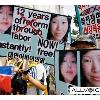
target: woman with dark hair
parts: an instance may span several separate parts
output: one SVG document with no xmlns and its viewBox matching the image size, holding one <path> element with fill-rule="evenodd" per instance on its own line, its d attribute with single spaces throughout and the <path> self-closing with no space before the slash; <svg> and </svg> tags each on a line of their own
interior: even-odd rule
<svg viewBox="0 0 100 100">
<path fill-rule="evenodd" d="M 80 55 L 81 53 L 81 67 L 82 65 L 81 69 L 81 73 L 82 77 L 81 78 L 81 86 L 84 86 L 89 87 L 87 86 L 92 87 L 100 87 L 100 50 L 83 50 L 85 51 L 81 51 Z"/>
<path fill-rule="evenodd" d="M 56 14 L 52 14 L 51 17 L 49 27 L 47 38 L 47 39 L 57 41 L 61 42 L 59 41 L 66 42 L 68 37 L 68 33 L 70 30 L 71 17 L 69 16 L 64 16 Z"/>
<path fill-rule="evenodd" d="M 14 6 L 12 5 L 0 5 L 0 34 L 11 34 L 11 28 L 13 17 Z"/>
<path fill-rule="evenodd" d="M 12 91 L 13 95 L 17 95 L 21 94 L 22 95 L 23 94 L 24 96 L 27 92 L 27 82 L 26 81 L 22 79 L 21 73 L 19 73 L 17 72 L 15 76 L 13 78 L 11 82 Z"/>
<path fill-rule="evenodd" d="M 63 51 L 65 52 L 60 52 L 59 63 L 59 78 L 60 80 L 65 82 L 68 83 L 75 85 L 77 85 L 77 75 L 76 77 L 77 71 L 77 56 L 76 52 L 72 51 Z"/>
</svg>

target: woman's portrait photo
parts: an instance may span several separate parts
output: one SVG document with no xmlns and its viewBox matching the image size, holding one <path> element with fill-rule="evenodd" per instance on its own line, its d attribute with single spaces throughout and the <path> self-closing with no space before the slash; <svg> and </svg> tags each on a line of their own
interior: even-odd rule
<svg viewBox="0 0 100 100">
<path fill-rule="evenodd" d="M 0 34 L 9 34 L 10 36 L 11 32 L 11 28 L 13 17 L 14 6 L 12 5 L 0 5 Z"/>
<path fill-rule="evenodd" d="M 90 87 L 100 87 L 100 50 L 83 50 L 85 51 L 81 51 L 81 86 Z"/>
<path fill-rule="evenodd" d="M 71 16 L 66 16 L 62 15 L 64 16 L 56 14 L 51 14 L 51 19 L 50 20 L 48 32 L 47 37 L 48 40 L 52 40 L 60 42 L 62 41 L 63 42 L 67 42 L 68 34 L 69 31 L 70 33 L 70 26 L 71 20 Z"/>
<path fill-rule="evenodd" d="M 77 52 L 76 51 L 72 51 L 68 50 L 70 51 L 66 50 L 68 51 L 59 51 L 59 80 L 64 82 L 67 83 L 75 85 L 77 85 Z"/>
</svg>

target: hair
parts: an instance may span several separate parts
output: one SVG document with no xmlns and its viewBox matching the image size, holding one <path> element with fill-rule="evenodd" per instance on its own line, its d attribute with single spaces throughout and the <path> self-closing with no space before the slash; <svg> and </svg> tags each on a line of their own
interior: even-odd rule
<svg viewBox="0 0 100 100">
<path fill-rule="evenodd" d="M 12 10 L 13 13 L 14 9 L 14 5 L 0 5 L 0 8 L 4 6 L 9 6 Z M 9 34 L 10 36 L 11 32 L 11 25 L 8 29 L 8 30 L 5 31 L 4 34 Z"/>
<path fill-rule="evenodd" d="M 49 27 L 48 31 L 47 38 L 48 39 L 50 40 L 52 36 L 51 27 L 51 23 L 52 19 L 58 16 L 62 16 L 58 14 L 51 14 L 51 19 L 50 20 Z M 71 20 L 71 16 L 64 16 L 67 17 L 68 25 L 68 29 L 65 35 L 62 40 L 64 42 L 66 42 L 67 39 L 65 38 L 68 37 L 68 32 L 70 32 L 70 26 Z"/>
<path fill-rule="evenodd" d="M 65 55 L 66 54 L 70 52 L 72 52 L 77 60 L 77 53 L 78 52 L 74 51 L 69 50 L 71 51 L 60 50 L 59 53 L 59 80 L 64 81 L 62 82 L 66 82 L 64 80 L 64 78 L 61 73 L 61 65 L 64 59 Z M 72 80 L 70 84 L 78 85 L 77 84 L 77 75 L 76 75 L 73 80 Z"/>
<path fill-rule="evenodd" d="M 19 94 L 26 94 L 27 92 L 27 82 L 26 81 L 22 79 L 22 77 L 20 73 L 16 73 L 11 82 L 12 92 L 15 96 L 16 95 L 18 91 Z"/>
</svg>

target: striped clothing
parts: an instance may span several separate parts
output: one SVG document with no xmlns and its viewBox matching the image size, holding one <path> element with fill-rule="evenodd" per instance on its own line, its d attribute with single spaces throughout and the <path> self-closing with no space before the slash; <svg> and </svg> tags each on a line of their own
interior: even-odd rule
<svg viewBox="0 0 100 100">
<path fill-rule="evenodd" d="M 46 80 L 46 71 L 43 65 L 44 64 L 38 64 L 35 66 L 33 66 L 28 69 L 30 69 L 28 74 L 33 77 L 33 78 L 39 80 L 37 81 L 41 81 L 42 78 L 44 82 L 43 81 L 43 85 L 47 85 Z M 31 84 L 29 84 L 27 91 L 27 95 L 38 95 L 36 94 L 42 95 L 42 93 L 43 95 L 42 90 L 39 90 Z"/>
<path fill-rule="evenodd" d="M 37 71 L 36 66 L 32 66 L 29 71 L 28 74 L 34 78 L 35 79 L 37 79 Z"/>
</svg>

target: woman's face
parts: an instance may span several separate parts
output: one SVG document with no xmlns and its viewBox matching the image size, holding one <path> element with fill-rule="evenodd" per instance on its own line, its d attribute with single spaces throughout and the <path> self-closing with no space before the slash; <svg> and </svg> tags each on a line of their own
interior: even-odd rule
<svg viewBox="0 0 100 100">
<path fill-rule="evenodd" d="M 54 17 L 51 22 L 51 32 L 53 37 L 51 39 L 55 41 L 59 41 L 62 40 L 62 39 L 65 35 L 68 29 L 68 24 L 67 17 L 63 16 L 56 16 L 58 17 Z"/>
<path fill-rule="evenodd" d="M 77 72 L 76 68 L 77 70 L 76 66 L 77 67 L 75 55 L 71 52 L 67 52 L 65 55 L 65 56 L 61 65 L 61 73 L 64 78 L 64 81 L 67 83 L 71 83 L 71 82 L 76 75 Z"/>
<path fill-rule="evenodd" d="M 83 54 L 82 62 L 82 66 L 84 74 L 85 75 L 88 82 L 87 81 L 87 86 L 98 86 L 99 88 L 100 84 L 100 50 L 92 50 L 88 52 L 84 55 Z"/>
<path fill-rule="evenodd" d="M 13 17 L 13 12 L 10 6 L 1 6 L 0 9 L 0 33 L 3 33 L 11 26 Z"/>
</svg>

